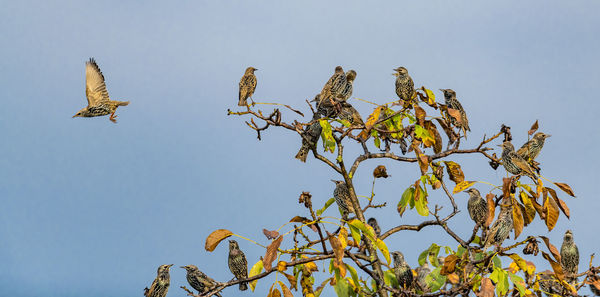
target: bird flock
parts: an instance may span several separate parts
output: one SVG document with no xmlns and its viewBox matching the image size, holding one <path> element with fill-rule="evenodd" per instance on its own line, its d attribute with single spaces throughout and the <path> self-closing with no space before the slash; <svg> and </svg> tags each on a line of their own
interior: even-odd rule
<svg viewBox="0 0 600 297">
<path fill-rule="evenodd" d="M 305 163 L 309 152 L 316 147 L 322 128 L 318 120 L 324 118 L 339 118 L 354 126 L 365 126 L 358 111 L 348 101 L 353 91 L 353 83 L 357 76 L 356 71 L 352 70 L 345 72 L 341 66 L 336 66 L 332 75 L 312 101 L 316 103 L 316 111 L 313 115 L 313 123 L 304 128 L 301 147 L 295 157 Z M 487 230 L 485 226 L 489 213 L 488 203 L 474 187 L 466 191 L 469 196 L 467 208 L 470 217 L 478 228 L 482 228 L 482 245 L 484 250 L 492 246 L 500 246 L 513 228 L 512 204 L 501 205 L 501 211 L 493 225 Z M 102 72 L 94 59 L 90 58 L 86 63 L 86 94 L 88 105 L 76 113 L 73 117 L 93 117 L 109 115 L 109 120 L 116 124 L 116 111 L 118 107 L 128 105 L 130 101 L 118 101 L 110 99 Z M 516 175 L 525 175 L 537 181 L 534 166 L 546 140 L 550 135 L 539 132 L 517 150 L 510 142 L 506 141 L 499 145 L 502 149 L 501 163 L 507 172 Z M 395 250 L 392 254 L 394 265 L 394 273 L 400 286 L 407 289 L 417 285 L 423 292 L 427 292 L 425 278 L 431 271 L 427 263 L 415 270 L 416 278 L 401 252 Z M 577 280 L 573 277 L 578 271 L 579 257 L 578 248 L 574 242 L 572 231 L 567 230 L 560 251 L 562 268 L 567 274 L 569 283 Z M 395 91 L 402 103 L 404 109 L 409 108 L 417 97 L 413 80 L 404 66 L 394 69 L 396 78 Z M 235 278 L 241 281 L 249 277 L 246 257 L 235 240 L 229 240 L 228 266 Z M 180 266 L 187 271 L 186 278 L 190 286 L 202 294 L 214 289 L 218 283 L 193 265 Z M 444 95 L 446 106 L 458 111 L 460 120 L 454 117 L 450 117 L 451 124 L 463 131 L 464 138 L 470 129 L 466 112 L 452 89 L 440 89 Z M 158 266 L 156 277 L 149 288 L 145 288 L 144 293 L 146 297 L 166 297 L 170 283 L 169 271 L 173 264 Z M 254 67 L 248 67 L 240 80 L 238 106 L 248 106 L 248 99 L 252 100 L 257 84 Z M 331 180 L 336 184 L 333 195 L 345 221 L 354 210 L 347 185 L 344 181 Z M 540 285 L 545 292 L 554 293 L 561 292 L 556 282 L 552 282 L 549 275 L 541 275 Z M 379 237 L 381 230 L 375 218 L 369 218 L 368 223 Z M 239 290 L 247 290 L 247 282 L 239 282 Z"/>
</svg>

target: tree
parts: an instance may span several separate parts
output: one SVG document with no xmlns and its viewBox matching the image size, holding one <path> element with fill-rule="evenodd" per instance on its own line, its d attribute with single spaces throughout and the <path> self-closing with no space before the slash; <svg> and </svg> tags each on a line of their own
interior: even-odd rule
<svg viewBox="0 0 600 297">
<path fill-rule="evenodd" d="M 344 108 L 351 108 L 350 104 L 338 98 L 317 98 L 317 110 L 307 101 L 313 116 L 310 122 L 285 122 L 280 108 L 274 108 L 269 115 L 256 107 L 265 104 L 282 106 L 301 116 L 305 114 L 290 106 L 276 103 L 253 103 L 238 111 L 228 110 L 228 114 L 251 118 L 245 123 L 256 132 L 260 141 L 262 132 L 272 127 L 279 127 L 298 134 L 302 142 L 308 146 L 314 157 L 340 175 L 340 184 L 346 187 L 345 206 L 340 208 L 340 218 L 322 217 L 323 211 L 337 203 L 332 197 L 319 208 L 313 206 L 314 200 L 309 192 L 300 193 L 299 201 L 305 208 L 305 213 L 294 217 L 277 230 L 263 230 L 269 243 L 263 256 L 257 262 L 255 257 L 248 257 L 250 268 L 248 278 L 219 283 L 199 295 L 183 287 L 190 296 L 212 296 L 226 288 L 248 281 L 253 291 L 258 281 L 267 282 L 273 274 L 284 275 L 288 282 L 277 281 L 272 284 L 269 296 L 292 296 L 293 289 L 305 296 L 319 296 L 325 286 L 332 286 L 338 296 L 444 296 L 468 295 L 471 291 L 478 296 L 528 296 L 545 294 L 576 295 L 582 287 L 589 285 L 600 290 L 599 267 L 592 267 L 592 254 L 587 270 L 566 273 L 561 263 L 561 253 L 545 236 L 521 236 L 525 226 L 537 219 L 543 220 L 549 231 L 555 228 L 560 213 L 570 217 L 569 207 L 558 195 L 575 195 L 569 185 L 548 180 L 540 176 L 540 164 L 525 155 L 525 167 L 535 169 L 537 173 L 512 175 L 495 182 L 495 187 L 483 198 L 487 205 L 485 222 L 475 224 L 470 238 L 462 238 L 446 224 L 460 211 L 453 195 L 473 187 L 479 181 L 466 179 L 459 164 L 451 159 L 457 154 L 480 155 L 494 170 L 506 161 L 491 152 L 490 144 L 508 142 L 512 139 L 510 127 L 504 125 L 491 137 L 484 136 L 478 147 L 463 149 L 459 141 L 467 136 L 466 114 L 454 106 L 438 103 L 432 90 L 422 87 L 408 100 L 397 100 L 384 104 L 373 103 L 374 109 L 365 122 L 344 115 Z M 370 197 L 359 197 L 353 183 L 354 174 L 363 161 L 370 159 L 391 159 L 400 165 L 414 166 L 421 178 L 410 182 L 397 204 L 398 215 L 414 210 L 424 218 L 420 224 L 400 225 L 381 232 L 372 220 L 367 221 L 365 215 L 370 209 L 388 207 L 388 201 L 381 203 L 374 201 L 375 179 L 388 177 L 384 165 L 376 166 L 373 175 L 373 186 Z M 424 228 L 440 228 L 456 241 L 457 246 L 440 246 L 434 243 L 419 255 L 419 268 L 406 274 L 401 273 L 402 260 L 386 244 L 386 239 L 406 231 L 419 231 Z M 551 264 L 552 271 L 538 271 L 534 263 L 523 259 L 522 254 L 538 256 L 540 241 L 544 242 L 548 252 L 542 251 L 541 256 Z M 212 251 L 222 240 L 236 234 L 224 228 L 211 233 L 206 240 L 205 250 Z M 445 213 L 439 205 L 431 206 L 428 200 L 430 191 L 441 191 L 446 198 L 450 211 Z M 507 226 L 521 240 L 510 246 L 502 245 L 503 240 L 497 231 Z M 355 156 L 344 155 L 346 145 L 358 145 L 363 151 Z M 329 263 L 329 271 L 318 271 L 318 262 Z M 528 132 L 531 137 L 538 128 L 537 120 Z M 511 220 L 510 224 L 502 225 L 502 219 Z M 324 153 L 319 152 L 319 137 Z M 505 215 L 499 214 L 494 224 L 495 214 L 504 211 Z M 420 267 L 431 265 L 430 271 Z M 323 111 L 326 102 L 329 108 Z"/>
</svg>

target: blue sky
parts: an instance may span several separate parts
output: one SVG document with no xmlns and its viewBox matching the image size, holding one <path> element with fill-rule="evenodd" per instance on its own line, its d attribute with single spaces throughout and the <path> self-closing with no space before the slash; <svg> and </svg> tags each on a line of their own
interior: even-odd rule
<svg viewBox="0 0 600 297">
<path fill-rule="evenodd" d="M 572 228 L 581 253 L 581 267 L 586 267 L 590 253 L 599 252 L 595 214 L 600 205 L 595 188 L 599 164 L 593 150 L 599 145 L 597 124 L 600 39 L 599 2 L 595 1 L 505 1 L 495 4 L 479 1 L 386 1 L 370 6 L 361 1 L 305 1 L 293 3 L 280 1 L 176 1 L 102 1 L 2 1 L 0 13 L 0 97 L 3 103 L 0 112 L 0 196 L 3 202 L 0 214 L 0 296 L 142 296 L 142 289 L 151 283 L 159 264 L 195 264 L 219 281 L 232 277 L 226 266 L 227 248 L 224 244 L 211 253 L 204 251 L 204 239 L 213 229 L 224 228 L 265 242 L 261 228 L 274 229 L 303 211 L 296 199 L 301 191 L 310 191 L 317 206 L 332 196 L 334 172 L 310 157 L 305 165 L 293 158 L 301 142 L 297 135 L 274 129 L 265 131 L 261 142 L 240 118 L 226 116 L 226 111 L 237 103 L 237 83 L 247 65 L 258 68 L 257 101 L 278 101 L 307 110 L 304 100 L 317 94 L 337 64 L 358 71 L 353 97 L 386 103 L 395 98 L 392 68 L 406 66 L 418 86 L 424 85 L 431 89 L 453 88 L 467 111 L 472 131 L 464 147 L 475 146 L 485 134 L 494 134 L 502 123 L 511 126 L 515 144 L 524 143 L 529 125 L 539 119 L 540 130 L 552 135 L 539 158 L 545 177 L 570 184 L 578 195 L 575 199 L 562 195 L 572 211 L 570 221 L 561 216 L 558 227 L 548 235 L 555 245 L 561 245 L 563 231 Z M 410 213 L 400 218 L 394 208 L 403 190 L 419 176 L 415 165 L 369 161 L 362 165 L 354 178 L 359 194 L 369 194 L 372 168 L 382 163 L 393 177 L 377 181 L 376 200 L 389 202 L 390 207 L 374 211 L 384 230 L 400 224 L 417 222 L 420 218 Z M 118 109 L 119 123 L 114 126 L 106 117 L 74 120 L 70 117 L 85 105 L 84 61 L 94 56 L 105 75 L 111 99 L 132 101 L 129 106 Z M 431 228 L 419 233 L 404 232 L 391 238 L 389 246 L 404 252 L 410 264 L 416 266 L 417 255 L 433 241 L 455 245 L 440 229 Z M 451 159 L 461 163 L 467 178 L 499 183 L 505 171 L 493 171 L 481 156 L 462 156 Z M 185 296 L 179 286 L 185 284 L 184 269 L 173 269 L 170 296 Z M 464 210 L 451 224 L 465 237 L 471 227 Z M 239 242 L 253 264 L 265 251 L 247 242 Z M 545 227 L 537 221 L 521 234 L 547 235 Z M 373 107 L 352 98 L 351 103 L 366 117 Z M 465 209 L 467 194 L 457 196 L 458 203 Z M 269 286 L 265 281 L 256 289 L 263 295 Z M 226 296 L 241 296 L 238 290 L 227 289 Z M 286 112 L 283 119 L 294 120 L 297 116 Z M 443 197 L 432 195 L 431 205 Z"/>
</svg>

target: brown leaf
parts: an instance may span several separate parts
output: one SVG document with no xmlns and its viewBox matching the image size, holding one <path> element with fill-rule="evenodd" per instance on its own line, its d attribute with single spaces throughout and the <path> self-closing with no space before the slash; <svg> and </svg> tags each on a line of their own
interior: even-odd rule
<svg viewBox="0 0 600 297">
<path fill-rule="evenodd" d="M 267 238 L 267 239 L 271 240 L 276 238 L 280 235 L 279 234 L 276 230 L 271 231 L 266 229 L 263 229 L 263 233 Z"/>
<path fill-rule="evenodd" d="M 448 275 L 447 276 L 448 280 L 453 284 L 458 284 L 459 282 L 459 277 L 456 273 L 452 273 Z"/>
<path fill-rule="evenodd" d="M 414 108 L 415 110 L 415 116 L 417 120 L 417 122 L 420 126 L 424 126 L 424 122 L 426 114 L 425 110 L 419 106 L 417 105 L 416 104 Z"/>
<path fill-rule="evenodd" d="M 523 204 L 523 212 L 525 220 L 525 224 L 526 226 L 533 221 L 534 217 L 535 219 L 536 210 L 532 202 L 533 198 L 530 197 L 523 191 L 520 192 L 520 197 L 521 201 Z"/>
<path fill-rule="evenodd" d="M 479 291 L 476 295 L 479 297 L 494 297 L 495 295 L 495 287 L 492 282 L 489 278 L 483 278 L 481 282 L 481 287 Z"/>
<path fill-rule="evenodd" d="M 456 120 L 459 125 L 463 124 L 462 123 L 462 117 L 459 110 L 453 109 L 451 108 L 447 108 L 447 110 L 448 114 Z"/>
<path fill-rule="evenodd" d="M 227 238 L 233 234 L 232 232 L 226 229 L 219 229 L 214 231 L 206 238 L 205 245 L 205 250 L 212 252 L 218 245 L 221 241 Z"/>
<path fill-rule="evenodd" d="M 456 265 L 459 259 L 456 255 L 450 254 L 444 260 L 444 264 L 440 272 L 440 274 L 444 275 L 448 275 L 454 272 L 456 268 Z"/>
<path fill-rule="evenodd" d="M 547 196 L 548 195 L 545 195 L 544 200 L 544 205 L 543 205 L 546 216 L 545 221 L 549 232 L 550 231 L 555 227 L 555 226 L 558 220 L 559 214 L 559 208 L 555 201 Z"/>
<path fill-rule="evenodd" d="M 381 112 L 384 107 L 385 106 L 378 106 L 368 118 L 366 123 L 365 124 L 365 129 L 361 132 L 360 132 L 358 136 L 362 138 L 364 140 L 368 139 L 369 135 L 370 135 L 370 131 L 375 124 L 378 120 L 380 116 Z"/>
<path fill-rule="evenodd" d="M 495 203 L 494 201 L 495 195 L 491 193 L 486 194 L 486 198 L 488 206 L 488 216 L 486 220 L 485 225 L 487 228 L 491 224 L 495 216 Z"/>
<path fill-rule="evenodd" d="M 456 141 L 456 136 L 450 128 L 448 124 L 444 121 L 438 118 L 436 118 L 436 119 L 438 123 L 442 128 L 446 134 L 449 140 L 450 145 Z"/>
<path fill-rule="evenodd" d="M 290 290 L 283 282 L 279 281 L 278 282 L 282 290 L 283 294 L 284 297 L 293 297 L 293 295 Z"/>
<path fill-rule="evenodd" d="M 535 199 L 531 199 L 532 204 L 536 210 L 539 215 L 540 215 L 541 219 L 545 221 L 546 219 L 546 214 L 544 210 L 543 206 L 540 205 Z"/>
<path fill-rule="evenodd" d="M 442 139 L 440 134 L 437 128 L 433 122 L 429 121 L 425 121 L 424 126 L 425 129 L 428 130 L 431 135 L 433 135 L 435 142 L 433 146 L 434 153 L 439 154 L 442 150 L 443 149 L 442 144 Z"/>
<path fill-rule="evenodd" d="M 457 184 L 463 181 L 464 181 L 464 174 L 459 164 L 455 162 L 451 161 L 444 161 L 445 165 L 446 163 L 446 168 L 449 175 L 449 178 Z"/>
<path fill-rule="evenodd" d="M 428 170 L 429 164 L 429 159 L 427 155 L 422 154 L 418 154 L 418 162 L 422 175 L 425 175 Z"/>
<path fill-rule="evenodd" d="M 295 275 L 291 275 L 284 272 L 282 272 L 288 280 L 292 289 L 297 291 L 297 279 Z"/>
<path fill-rule="evenodd" d="M 507 200 L 510 195 L 512 184 L 512 178 L 503 178 L 502 193 L 503 191 L 503 201 L 509 201 Z"/>
<path fill-rule="evenodd" d="M 553 198 L 563 213 L 570 219 L 570 211 L 568 207 L 564 201 L 558 198 L 556 191 L 554 189 L 546 187 L 547 190 Z"/>
<path fill-rule="evenodd" d="M 550 263 L 555 274 L 555 275 L 559 280 L 563 280 L 564 278 L 564 273 L 561 266 L 560 262 L 554 261 L 547 253 L 543 252 L 542 253 L 543 257 Z"/>
<path fill-rule="evenodd" d="M 533 124 L 528 132 L 528 135 L 533 135 L 538 128 L 538 121 L 536 120 L 534 124 Z"/>
<path fill-rule="evenodd" d="M 310 208 L 312 205 L 311 199 L 312 195 L 309 193 L 311 192 L 303 191 L 300 196 L 299 199 L 299 203 L 304 203 L 304 204 L 306 208 Z"/>
<path fill-rule="evenodd" d="M 296 222 L 305 224 L 311 222 L 311 220 L 307 219 L 309 218 L 298 216 L 296 216 L 289 221 L 291 222 Z"/>
<path fill-rule="evenodd" d="M 267 297 L 281 297 L 281 295 L 280 291 L 276 288 L 271 287 L 271 289 Z"/>
<path fill-rule="evenodd" d="M 514 228 L 515 232 L 515 239 L 520 235 L 523 229 L 524 225 L 524 221 L 523 214 L 521 210 L 521 207 L 514 197 L 511 199 L 513 206 L 513 212 L 512 212 Z"/>
<path fill-rule="evenodd" d="M 548 238 L 544 236 L 540 236 L 540 237 L 544 242 L 553 256 L 556 261 L 560 263 L 561 262 L 561 258 L 560 254 L 558 250 L 555 246 L 551 244 Z"/>
<path fill-rule="evenodd" d="M 573 197 L 575 197 L 574 193 L 569 185 L 565 183 L 553 183 L 569 195 Z"/>
<path fill-rule="evenodd" d="M 265 255 L 262 260 L 265 271 L 269 271 L 272 269 L 271 265 L 274 260 L 275 260 L 277 255 L 277 251 L 284 237 L 280 236 L 276 238 L 278 239 L 273 240 L 269 246 L 267 246 L 267 250 Z"/>
<path fill-rule="evenodd" d="M 373 176 L 376 178 L 387 178 L 389 175 L 388 176 L 386 168 L 384 165 L 380 165 L 376 167 L 373 172 Z"/>
<path fill-rule="evenodd" d="M 330 244 L 334 252 L 335 256 L 335 262 L 337 262 L 338 266 L 342 263 L 342 259 L 344 255 L 344 248 L 343 248 L 341 243 L 337 237 L 333 236 L 329 236 L 329 238 Z"/>
</svg>

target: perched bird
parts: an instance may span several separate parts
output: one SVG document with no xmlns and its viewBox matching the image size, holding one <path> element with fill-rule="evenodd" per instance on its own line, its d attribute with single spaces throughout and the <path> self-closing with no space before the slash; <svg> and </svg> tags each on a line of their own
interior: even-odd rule
<svg viewBox="0 0 600 297">
<path fill-rule="evenodd" d="M 472 188 L 466 191 L 469 195 L 468 205 L 467 206 L 469 214 L 471 218 L 475 223 L 481 227 L 483 227 L 487 219 L 489 212 L 488 205 L 487 201 L 483 198 L 478 190 L 474 188 Z"/>
<path fill-rule="evenodd" d="M 355 79 L 357 74 L 355 70 L 349 70 L 349 71 L 345 73 L 346 79 L 346 83 L 342 91 L 341 90 L 341 95 L 340 100 L 342 101 L 346 101 L 351 97 L 353 90 L 353 82 Z"/>
<path fill-rule="evenodd" d="M 337 102 L 341 101 L 344 97 L 343 92 L 347 85 L 346 74 L 341 66 L 337 66 L 334 73 L 326 83 L 323 88 L 321 92 L 319 97 L 318 108 L 322 105 L 329 106 L 335 106 Z"/>
<path fill-rule="evenodd" d="M 410 267 L 406 262 L 402 253 L 398 251 L 392 252 L 394 264 L 394 272 L 397 279 L 401 288 L 407 289 L 412 288 L 413 284 L 413 275 L 412 271 Z"/>
<path fill-rule="evenodd" d="M 510 232 L 514 226 L 512 214 L 512 203 L 507 205 L 502 205 L 500 213 L 496 221 L 492 226 L 485 240 L 483 249 L 484 250 L 493 245 L 501 245 L 503 241 L 509 237 Z"/>
<path fill-rule="evenodd" d="M 341 105 L 341 109 L 338 115 L 340 119 L 348 121 L 352 126 L 360 126 L 364 125 L 364 123 L 359 113 L 358 112 L 350 103 L 346 102 L 341 102 L 340 105 Z"/>
<path fill-rule="evenodd" d="M 539 154 L 544 145 L 546 138 L 552 136 L 541 132 L 539 132 L 534 135 L 532 139 L 526 142 L 516 153 L 524 159 L 530 161 L 535 159 Z"/>
<path fill-rule="evenodd" d="M 248 273 L 247 262 L 246 257 L 239 247 L 238 243 L 234 240 L 229 240 L 229 248 L 228 265 L 230 270 L 238 280 L 246 279 L 248 277 Z M 241 282 L 239 285 L 239 290 L 243 291 L 247 290 L 247 282 Z"/>
<path fill-rule="evenodd" d="M 350 197 L 350 193 L 347 186 L 345 182 L 343 181 L 332 180 L 336 185 L 333 195 L 336 202 L 338 206 L 342 212 L 342 218 L 346 221 L 348 213 L 354 213 L 354 208 L 351 201 Z"/>
<path fill-rule="evenodd" d="M 549 272 L 546 273 L 544 272 L 538 274 L 538 280 L 540 287 L 540 289 L 544 292 L 546 296 L 551 296 L 560 295 L 562 292 L 562 287 L 557 279 L 554 278 L 553 273 Z"/>
<path fill-rule="evenodd" d="M 599 277 L 596 275 L 595 275 L 590 278 L 590 282 L 592 282 L 589 286 L 592 293 L 596 296 L 600 296 L 600 289 L 595 286 L 594 283 L 600 281 L 600 277 Z"/>
<path fill-rule="evenodd" d="M 257 79 L 253 72 L 259 69 L 252 67 L 248 67 L 245 72 L 240 81 L 239 86 L 239 97 L 238 106 L 247 106 L 247 99 L 252 96 L 256 88 L 257 83 Z"/>
<path fill-rule="evenodd" d="M 305 162 L 308 154 L 310 150 L 315 149 L 318 141 L 321 134 L 322 128 L 319 121 L 315 121 L 315 122 L 308 126 L 306 126 L 303 132 L 302 143 L 301 147 L 295 157 L 295 158 L 301 160 L 299 161 Z"/>
<path fill-rule="evenodd" d="M 561 264 L 564 272 L 567 277 L 567 281 L 571 283 L 577 279 L 572 276 L 578 273 L 579 255 L 578 246 L 574 243 L 572 231 L 567 229 L 564 236 L 563 241 L 560 252 L 561 258 Z"/>
<path fill-rule="evenodd" d="M 376 219 L 374 218 L 369 218 L 367 221 L 368 225 L 370 225 L 373 229 L 378 238 L 381 234 L 381 230 Z"/>
<path fill-rule="evenodd" d="M 156 279 L 155 279 L 148 290 L 147 286 L 144 290 L 144 295 L 147 297 L 166 297 L 170 284 L 170 279 L 169 268 L 174 265 L 172 264 L 158 266 Z"/>
<path fill-rule="evenodd" d="M 414 87 L 414 83 L 407 70 L 405 67 L 399 67 L 393 70 L 397 72 L 393 74 L 397 77 L 395 84 L 395 90 L 398 97 L 405 102 L 405 107 L 412 102 L 412 100 L 416 95 Z"/>
<path fill-rule="evenodd" d="M 425 280 L 427 276 L 431 273 L 431 270 L 428 263 L 426 261 L 423 265 L 415 269 L 416 274 L 417 272 L 417 277 L 416 281 L 418 285 L 424 293 L 428 293 L 429 292 L 429 288 Z"/>
<path fill-rule="evenodd" d="M 466 131 L 470 131 L 470 129 L 466 113 L 460 102 L 456 99 L 456 92 L 451 89 L 440 89 L 444 94 L 446 104 L 448 108 L 454 109 L 459 111 L 461 120 L 460 119 L 460 123 L 452 116 L 450 116 L 451 123 L 455 126 L 462 130 L 463 130 L 466 139 Z"/>
<path fill-rule="evenodd" d="M 529 176 L 532 180 L 536 181 L 537 179 L 534 174 L 533 170 L 525 160 L 519 155 L 515 152 L 514 147 L 510 142 L 506 141 L 501 145 L 498 145 L 503 148 L 502 157 L 502 164 L 507 171 L 512 174 L 519 175 L 523 174 Z"/>
<path fill-rule="evenodd" d="M 193 265 L 181 266 L 181 267 L 187 270 L 186 278 L 188 282 L 192 287 L 200 293 L 198 294 L 203 294 L 208 292 L 217 285 L 217 282 L 199 270 L 197 266 Z M 216 296 L 222 296 L 218 293 L 215 293 Z"/>
<path fill-rule="evenodd" d="M 77 112 L 73 117 L 91 117 L 102 116 L 110 114 L 109 120 L 116 124 L 116 118 L 115 113 L 118 106 L 127 106 L 130 102 L 116 101 L 110 100 L 106 86 L 104 77 L 100 69 L 93 58 L 91 58 L 86 64 L 86 95 L 88 103 L 88 106 Z"/>
</svg>

